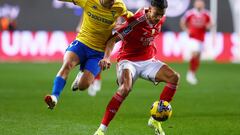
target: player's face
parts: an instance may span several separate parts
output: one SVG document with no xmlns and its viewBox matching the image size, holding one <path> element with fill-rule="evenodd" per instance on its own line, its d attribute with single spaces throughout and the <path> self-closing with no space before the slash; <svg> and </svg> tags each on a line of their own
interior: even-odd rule
<svg viewBox="0 0 240 135">
<path fill-rule="evenodd" d="M 149 16 L 150 21 L 154 24 L 157 24 L 164 15 L 166 10 L 167 9 L 161 9 L 151 6 L 149 10 L 150 18 Z"/>
<path fill-rule="evenodd" d="M 195 8 L 199 10 L 201 10 L 205 8 L 205 4 L 203 0 L 195 0 L 194 5 Z"/>
<path fill-rule="evenodd" d="M 105 7 L 110 8 L 114 5 L 115 0 L 102 0 L 104 4 Z"/>
</svg>

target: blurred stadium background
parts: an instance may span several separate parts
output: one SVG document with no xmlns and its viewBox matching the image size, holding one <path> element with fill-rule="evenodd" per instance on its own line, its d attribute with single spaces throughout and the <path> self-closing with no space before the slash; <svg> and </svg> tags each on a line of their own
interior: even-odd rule
<svg viewBox="0 0 240 135">
<path fill-rule="evenodd" d="M 85 93 L 74 93 L 70 91 L 70 85 L 78 71 L 76 69 L 69 77 L 68 84 L 65 88 L 60 102 L 55 111 L 47 110 L 42 98 L 50 91 L 53 79 L 61 64 L 62 57 L 67 45 L 74 39 L 76 34 L 75 30 L 82 14 L 82 9 L 70 3 L 65 3 L 54 0 L 0 0 L 0 17 L 1 21 L 0 42 L 0 135 L 28 135 L 32 134 L 41 135 L 86 135 L 93 134 L 99 125 L 102 115 L 109 100 L 117 87 L 115 83 L 116 76 L 114 65 L 109 72 L 103 72 L 103 87 L 101 92 L 95 97 L 90 97 Z M 204 43 L 205 48 L 202 57 L 203 63 L 198 74 L 199 78 L 199 84 L 195 86 L 188 85 L 185 80 L 185 75 L 188 66 L 186 62 L 189 58 L 187 43 L 187 34 L 181 31 L 179 25 L 179 21 L 186 10 L 192 8 L 193 0 L 169 0 L 169 7 L 167 11 L 167 20 L 164 26 L 163 33 L 159 35 L 156 41 L 159 44 L 157 57 L 170 65 L 182 75 L 181 83 L 175 99 L 172 103 L 173 109 L 173 117 L 162 126 L 168 135 L 201 135 L 205 134 L 210 135 L 239 135 L 240 131 L 240 101 L 239 97 L 240 80 L 240 0 L 205 0 L 207 9 L 211 10 L 215 23 L 215 27 L 205 35 L 206 39 Z M 154 133 L 146 125 L 149 115 L 150 105 L 158 98 L 162 85 L 155 87 L 150 83 L 139 80 L 114 121 L 110 124 L 108 135 L 149 135 Z M 124 0 L 129 10 L 134 11 L 141 7 L 149 5 L 149 0 Z M 8 22 L 13 24 L 9 27 L 5 27 Z M 11 31 L 2 30 L 5 28 Z"/>
<path fill-rule="evenodd" d="M 66 3 L 55 0 L 27 1 L 5 0 L 1 0 L 0 5 L 0 16 L 2 19 L 7 18 L 14 21 L 17 31 L 12 33 L 8 32 L 1 32 L 0 35 L 1 46 L 0 51 L 0 61 L 33 61 L 37 60 L 46 61 L 59 61 L 64 53 L 66 46 L 74 39 L 76 34 L 75 30 L 81 17 L 82 9 L 70 3 Z M 210 9 L 216 25 L 213 28 L 211 32 L 206 34 L 205 47 L 202 59 L 207 60 L 212 60 L 220 62 L 240 62 L 240 44 L 239 46 L 240 29 L 239 0 L 225 0 L 221 1 L 213 0 L 206 0 L 206 7 Z M 157 57 L 169 61 L 178 61 L 187 60 L 189 56 L 188 51 L 186 33 L 180 32 L 179 21 L 183 14 L 187 9 L 192 8 L 192 0 L 169 0 L 169 7 L 167 13 L 168 17 L 163 29 L 165 33 L 159 36 L 158 40 L 159 44 L 159 51 Z M 125 0 L 127 7 L 134 12 L 139 8 L 149 4 L 149 1 L 143 0 Z"/>
</svg>

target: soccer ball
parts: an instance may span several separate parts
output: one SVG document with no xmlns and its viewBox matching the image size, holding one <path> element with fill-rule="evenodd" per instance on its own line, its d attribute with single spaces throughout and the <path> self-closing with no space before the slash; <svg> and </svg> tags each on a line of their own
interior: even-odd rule
<svg viewBox="0 0 240 135">
<path fill-rule="evenodd" d="M 150 112 L 151 115 L 155 120 L 160 121 L 165 121 L 169 118 L 171 117 L 172 113 L 172 108 L 169 102 L 161 100 L 159 101 L 155 101 L 152 105 Z"/>
</svg>

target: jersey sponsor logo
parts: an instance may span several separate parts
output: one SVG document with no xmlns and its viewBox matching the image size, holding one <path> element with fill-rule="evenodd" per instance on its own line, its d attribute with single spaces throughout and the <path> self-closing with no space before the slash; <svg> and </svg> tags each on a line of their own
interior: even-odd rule
<svg viewBox="0 0 240 135">
<path fill-rule="evenodd" d="M 130 23 L 123 31 L 120 35 L 123 37 L 124 37 L 132 31 L 133 27 L 134 27 L 138 24 L 144 21 L 145 19 L 144 18 L 146 17 L 143 16 L 139 18 L 138 18 Z"/>
<path fill-rule="evenodd" d="M 154 39 L 154 37 L 150 37 L 146 38 L 147 37 L 141 37 L 140 41 L 141 41 L 143 46 L 153 45 L 152 42 Z"/>
<path fill-rule="evenodd" d="M 89 17 L 93 18 L 95 20 L 105 23 L 110 25 L 113 24 L 113 21 L 107 19 L 93 14 L 90 12 L 87 13 Z"/>
<path fill-rule="evenodd" d="M 123 34 L 126 35 L 130 32 L 131 32 L 132 28 L 131 26 L 127 26 L 123 31 Z"/>
<path fill-rule="evenodd" d="M 200 17 L 194 16 L 191 21 L 191 22 L 195 27 L 200 28 L 205 26 L 206 22 L 207 22 L 205 17 L 201 17 L 200 15 Z"/>
</svg>

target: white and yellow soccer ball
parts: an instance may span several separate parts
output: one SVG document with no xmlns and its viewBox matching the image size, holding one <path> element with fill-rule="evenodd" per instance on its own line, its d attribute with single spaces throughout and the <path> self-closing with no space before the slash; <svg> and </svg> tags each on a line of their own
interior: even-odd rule
<svg viewBox="0 0 240 135">
<path fill-rule="evenodd" d="M 172 113 L 172 108 L 169 102 L 161 100 L 159 101 L 155 101 L 152 105 L 150 112 L 151 116 L 156 120 L 162 122 L 160 121 L 165 121 L 171 117 Z"/>
</svg>

